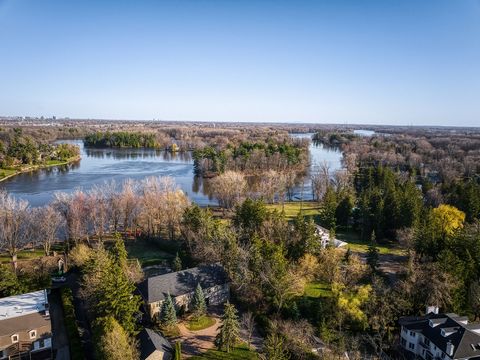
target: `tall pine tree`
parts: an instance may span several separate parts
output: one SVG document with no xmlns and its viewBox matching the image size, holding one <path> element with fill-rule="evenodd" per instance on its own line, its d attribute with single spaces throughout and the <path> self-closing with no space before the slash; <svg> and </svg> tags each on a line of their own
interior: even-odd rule
<svg viewBox="0 0 480 360">
<path fill-rule="evenodd" d="M 159 320 L 162 326 L 172 326 L 176 325 L 177 320 L 175 307 L 174 306 L 173 301 L 169 293 L 164 301 L 163 301 L 159 317 Z"/>
<path fill-rule="evenodd" d="M 228 353 L 233 349 L 239 337 L 239 324 L 237 312 L 236 308 L 231 304 L 227 301 L 225 305 L 224 312 L 223 317 L 222 315 L 220 330 L 215 340 L 215 344 L 219 350 L 223 350 Z"/>
<path fill-rule="evenodd" d="M 195 317 L 199 318 L 200 317 L 206 314 L 206 310 L 207 310 L 205 298 L 202 287 L 201 287 L 200 283 L 198 283 L 192 300 L 192 311 Z"/>
</svg>

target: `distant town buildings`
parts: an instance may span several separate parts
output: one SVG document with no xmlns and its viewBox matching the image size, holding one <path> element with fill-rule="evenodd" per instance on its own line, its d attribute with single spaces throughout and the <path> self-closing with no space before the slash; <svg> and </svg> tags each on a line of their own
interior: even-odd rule
<svg viewBox="0 0 480 360">
<path fill-rule="evenodd" d="M 3 298 L 0 299 L 0 359 L 36 359 L 40 360 L 52 358 L 52 330 L 47 293 L 46 289 L 39 291 Z"/>
</svg>

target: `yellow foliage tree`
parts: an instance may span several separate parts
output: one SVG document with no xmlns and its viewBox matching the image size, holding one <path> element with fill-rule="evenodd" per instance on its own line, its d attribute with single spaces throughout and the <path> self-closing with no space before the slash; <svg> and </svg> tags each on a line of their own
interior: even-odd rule
<svg viewBox="0 0 480 360">
<path fill-rule="evenodd" d="M 371 293 L 372 289 L 371 285 L 360 286 L 353 291 L 346 290 L 345 285 L 338 283 L 334 283 L 332 286 L 332 291 L 337 299 L 338 312 L 342 315 L 340 321 L 341 324 L 346 316 L 351 321 L 358 323 L 361 328 L 365 329 L 367 325 L 367 317 L 365 313 L 362 309 L 362 307 L 368 299 Z"/>
<path fill-rule="evenodd" d="M 463 227 L 463 224 L 465 220 L 465 213 L 461 211 L 455 207 L 450 205 L 442 204 L 432 210 L 433 220 L 434 225 L 437 229 L 441 231 L 443 237 L 447 236 L 451 236 L 457 230 Z"/>
</svg>

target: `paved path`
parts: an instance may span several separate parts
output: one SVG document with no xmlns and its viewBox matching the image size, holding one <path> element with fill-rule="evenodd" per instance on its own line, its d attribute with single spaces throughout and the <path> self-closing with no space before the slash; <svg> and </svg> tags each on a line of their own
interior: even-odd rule
<svg viewBox="0 0 480 360">
<path fill-rule="evenodd" d="M 184 357 L 188 357 L 202 353 L 214 347 L 214 341 L 217 334 L 219 330 L 218 329 L 220 325 L 220 321 L 217 316 L 213 316 L 215 319 L 215 324 L 208 328 L 202 330 L 196 331 L 191 331 L 186 328 L 184 322 L 180 322 L 178 326 L 181 335 L 179 337 L 172 339 L 172 344 L 179 340 L 182 344 L 182 354 Z"/>
<path fill-rule="evenodd" d="M 69 345 L 67 333 L 65 325 L 63 309 L 61 304 L 61 300 L 60 293 L 59 289 L 52 289 L 49 299 L 50 314 L 52 323 L 53 341 L 53 350 L 56 355 L 55 358 L 57 360 L 70 360 Z"/>
</svg>

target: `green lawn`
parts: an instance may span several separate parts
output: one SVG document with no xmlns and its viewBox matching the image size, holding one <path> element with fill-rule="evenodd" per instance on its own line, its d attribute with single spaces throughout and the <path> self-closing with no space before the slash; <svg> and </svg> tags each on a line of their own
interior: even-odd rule
<svg viewBox="0 0 480 360">
<path fill-rule="evenodd" d="M 186 328 L 191 331 L 196 331 L 205 329 L 210 327 L 214 325 L 215 323 L 215 319 L 211 317 L 207 316 L 202 316 L 197 319 L 192 318 L 186 322 Z"/>
<path fill-rule="evenodd" d="M 6 169 L 0 168 L 0 181 L 3 178 L 10 176 L 16 173 L 17 171 L 18 170 L 10 169 Z"/>
<path fill-rule="evenodd" d="M 235 348 L 228 353 L 223 351 L 213 350 L 209 350 L 203 354 L 191 357 L 188 359 L 195 360 L 203 360 L 207 359 L 214 360 L 235 359 L 240 360 L 256 360 L 259 358 L 256 352 L 248 349 L 246 345 L 244 345 Z"/>
<path fill-rule="evenodd" d="M 305 201 L 301 202 L 297 201 L 295 202 L 285 202 L 283 206 L 280 204 L 270 204 L 266 205 L 268 210 L 276 210 L 280 212 L 283 210 L 288 221 L 289 220 L 293 220 L 301 210 L 305 216 L 318 216 L 320 207 L 317 202 Z"/>
<path fill-rule="evenodd" d="M 44 252 L 43 249 L 36 249 L 32 250 L 24 250 L 20 251 L 17 255 L 17 260 L 19 261 L 24 260 L 28 260 L 38 258 L 44 256 Z M 0 255 L 0 263 L 6 264 L 11 262 L 11 258 L 8 254 L 4 253 Z"/>
<path fill-rule="evenodd" d="M 366 253 L 368 250 L 369 243 L 365 241 L 361 240 L 359 234 L 352 231 L 338 230 L 336 233 L 336 237 L 340 240 L 344 241 L 348 243 L 347 247 L 349 247 L 351 251 L 356 252 L 362 253 Z M 405 250 L 392 244 L 377 244 L 378 249 L 380 254 L 405 255 Z"/>
<path fill-rule="evenodd" d="M 304 296 L 311 298 L 330 297 L 332 296 L 332 293 L 330 285 L 320 282 L 311 282 L 306 284 Z"/>
<path fill-rule="evenodd" d="M 132 260 L 134 258 L 138 259 L 142 267 L 154 265 L 160 265 L 171 260 L 174 256 L 174 255 L 159 248 L 159 245 L 152 242 L 147 241 L 143 240 L 129 240 L 125 242 L 127 253 Z"/>
</svg>

